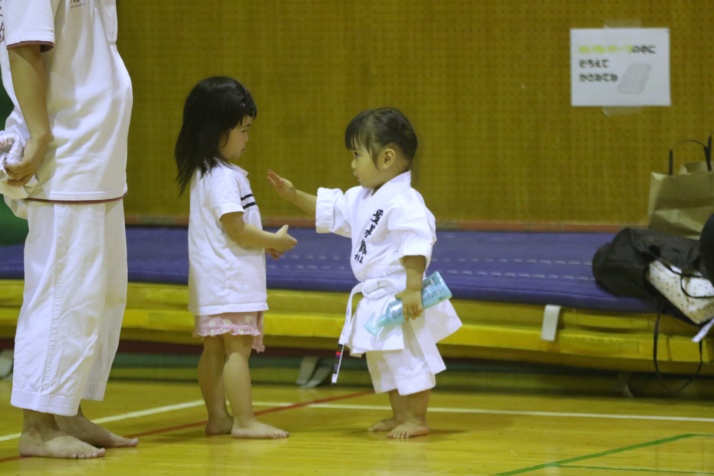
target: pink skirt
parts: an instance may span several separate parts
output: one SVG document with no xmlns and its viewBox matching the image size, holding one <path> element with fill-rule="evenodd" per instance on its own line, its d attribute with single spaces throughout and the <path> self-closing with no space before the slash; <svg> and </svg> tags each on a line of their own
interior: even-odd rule
<svg viewBox="0 0 714 476">
<path fill-rule="evenodd" d="M 252 348 L 258 352 L 262 352 L 266 349 L 263 344 L 263 311 L 256 311 L 254 312 L 245 312 L 227 313 L 204 316 L 195 316 L 195 325 L 193 333 L 193 337 L 212 337 L 225 334 L 238 335 L 252 335 L 253 339 Z"/>
</svg>

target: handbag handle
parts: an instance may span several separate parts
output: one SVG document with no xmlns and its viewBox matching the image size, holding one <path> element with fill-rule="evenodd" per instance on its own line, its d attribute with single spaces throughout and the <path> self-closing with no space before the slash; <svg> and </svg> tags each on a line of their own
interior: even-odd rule
<svg viewBox="0 0 714 476">
<path fill-rule="evenodd" d="M 660 257 L 655 257 L 656 260 L 672 273 L 680 277 L 680 289 L 684 295 L 690 298 L 697 299 L 710 299 L 714 298 L 714 295 L 696 296 L 691 294 L 685 289 L 684 284 L 684 278 L 690 278 L 707 279 L 702 274 L 689 273 L 682 270 L 682 271 L 675 270 L 673 265 L 668 262 Z"/>
<path fill-rule="evenodd" d="M 712 170 L 711 158 L 712 144 L 712 135 L 710 135 L 705 144 L 698 140 L 692 139 L 683 140 L 670 149 L 669 153 L 668 174 L 670 175 L 674 175 L 674 149 L 678 146 L 684 143 L 691 142 L 698 144 L 702 147 L 704 154 L 705 160 L 707 167 L 707 169 L 710 173 Z"/>
</svg>

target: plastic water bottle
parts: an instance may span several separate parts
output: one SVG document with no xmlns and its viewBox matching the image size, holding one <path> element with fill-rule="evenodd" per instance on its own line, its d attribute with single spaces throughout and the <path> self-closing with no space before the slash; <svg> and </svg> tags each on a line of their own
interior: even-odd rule
<svg viewBox="0 0 714 476">
<path fill-rule="evenodd" d="M 388 304 L 383 315 L 372 315 L 370 319 L 365 323 L 365 328 L 371 335 L 377 336 L 382 329 L 399 325 L 404 322 L 403 307 L 402 300 L 396 299 Z M 422 305 L 424 309 L 431 307 L 452 297 L 452 294 L 438 272 L 434 272 L 423 281 L 422 288 Z"/>
</svg>

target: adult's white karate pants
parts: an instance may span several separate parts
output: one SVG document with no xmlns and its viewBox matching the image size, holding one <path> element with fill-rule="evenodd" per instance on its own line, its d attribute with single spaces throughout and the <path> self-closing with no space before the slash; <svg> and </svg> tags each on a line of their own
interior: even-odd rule
<svg viewBox="0 0 714 476">
<path fill-rule="evenodd" d="M 127 260 L 123 200 L 108 203 L 71 205 L 34 202 L 28 202 L 29 233 L 25 243 L 24 266 L 25 277 L 23 303 L 18 321 L 15 341 L 13 382 L 11 404 L 19 408 L 66 416 L 76 415 L 81 399 L 102 400 L 111 367 L 117 348 L 126 301 L 127 283 Z"/>
</svg>

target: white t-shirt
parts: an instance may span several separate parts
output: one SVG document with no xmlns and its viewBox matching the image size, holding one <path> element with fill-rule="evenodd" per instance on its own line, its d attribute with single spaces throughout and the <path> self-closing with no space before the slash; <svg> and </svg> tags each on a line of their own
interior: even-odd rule
<svg viewBox="0 0 714 476">
<path fill-rule="evenodd" d="M 220 218 L 227 213 L 243 211 L 243 221 L 262 230 L 260 213 L 251 189 L 246 171 L 235 165 L 221 162 L 202 177 L 200 172 L 195 173 L 190 186 L 189 245 L 189 310 L 195 315 L 211 315 L 229 312 L 267 311 L 266 263 L 264 249 L 245 249 L 230 239 L 224 231 Z"/>
<path fill-rule="evenodd" d="M 26 139 L 30 136 L 13 90 L 7 49 L 25 43 L 41 44 L 43 61 L 48 80 L 47 105 L 53 137 L 37 175 L 40 185 L 31 193 L 30 198 L 54 201 L 88 201 L 117 199 L 126 194 L 127 139 L 133 98 L 130 78 L 116 47 L 117 29 L 116 0 L 0 0 L 4 37 L 0 37 L 0 66 L 3 84 L 15 107 L 6 122 L 6 130 L 16 132 Z"/>
</svg>

